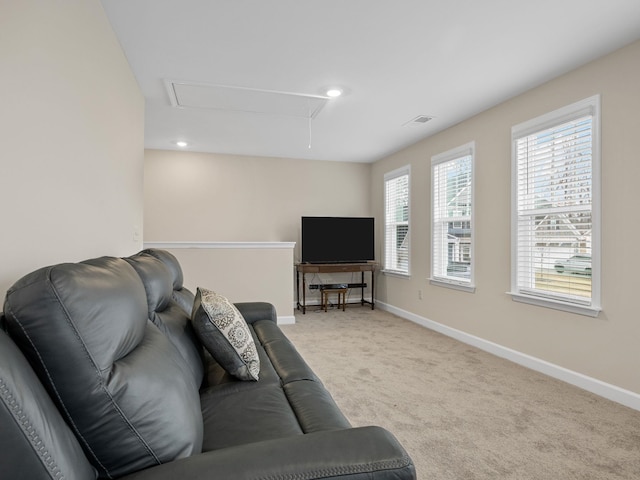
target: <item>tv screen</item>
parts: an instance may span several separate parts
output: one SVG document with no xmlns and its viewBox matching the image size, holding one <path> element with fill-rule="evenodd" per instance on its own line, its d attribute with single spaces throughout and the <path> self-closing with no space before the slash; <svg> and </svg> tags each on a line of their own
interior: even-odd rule
<svg viewBox="0 0 640 480">
<path fill-rule="evenodd" d="M 302 220 L 302 263 L 354 263 L 371 261 L 375 260 L 374 247 L 374 218 L 370 217 L 310 217 L 304 216 Z"/>
</svg>

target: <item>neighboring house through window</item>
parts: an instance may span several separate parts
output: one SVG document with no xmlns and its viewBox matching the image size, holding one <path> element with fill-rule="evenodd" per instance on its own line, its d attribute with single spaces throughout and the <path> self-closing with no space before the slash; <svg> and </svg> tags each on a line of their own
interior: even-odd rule
<svg viewBox="0 0 640 480">
<path fill-rule="evenodd" d="M 600 309 L 600 151 L 599 147 L 600 97 L 595 96 L 512 127 L 512 278 L 511 293 L 516 300 L 596 317 Z"/>
<path fill-rule="evenodd" d="M 385 230 L 384 239 L 385 245 L 384 270 L 388 272 L 409 275 L 409 238 L 410 216 L 409 204 L 410 182 L 410 167 L 406 166 L 385 174 L 384 179 L 384 194 L 385 204 L 384 209 L 385 215 L 384 220 Z"/>
<path fill-rule="evenodd" d="M 431 283 L 473 292 L 473 200 L 474 156 L 475 144 L 471 142 L 462 146 L 432 157 L 432 234 L 431 257 Z"/>
</svg>

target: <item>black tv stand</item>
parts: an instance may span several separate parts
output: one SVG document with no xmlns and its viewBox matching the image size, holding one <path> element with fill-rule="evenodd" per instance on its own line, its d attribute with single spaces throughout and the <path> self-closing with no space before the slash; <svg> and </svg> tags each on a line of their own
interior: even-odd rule
<svg viewBox="0 0 640 480">
<path fill-rule="evenodd" d="M 374 283 L 375 271 L 378 265 L 376 262 L 365 262 L 363 263 L 327 263 L 323 264 L 305 263 L 298 263 L 296 266 L 296 282 L 297 304 L 297 309 L 302 311 L 304 315 L 306 312 L 306 284 L 305 275 L 308 273 L 322 273 L 361 272 L 361 298 L 359 302 L 361 305 L 370 304 L 373 311 L 374 307 Z M 371 301 L 364 300 L 365 272 L 370 272 L 371 276 Z M 302 302 L 300 302 L 300 274 L 302 274 Z"/>
</svg>

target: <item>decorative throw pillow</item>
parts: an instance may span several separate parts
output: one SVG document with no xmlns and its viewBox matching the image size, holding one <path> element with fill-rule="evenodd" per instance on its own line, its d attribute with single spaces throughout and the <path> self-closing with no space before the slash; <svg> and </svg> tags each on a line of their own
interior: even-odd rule
<svg viewBox="0 0 640 480">
<path fill-rule="evenodd" d="M 242 380 L 258 380 L 259 376 L 260 365 L 258 353 L 248 325 L 240 312 L 227 298 L 213 291 L 198 287 L 195 298 L 191 319 L 194 328 L 198 337 L 204 346 L 216 361 L 230 374 Z"/>
</svg>

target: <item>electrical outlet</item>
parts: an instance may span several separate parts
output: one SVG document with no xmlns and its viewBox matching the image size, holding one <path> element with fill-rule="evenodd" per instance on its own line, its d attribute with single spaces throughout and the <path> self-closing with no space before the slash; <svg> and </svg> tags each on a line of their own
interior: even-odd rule
<svg viewBox="0 0 640 480">
<path fill-rule="evenodd" d="M 422 290 L 418 290 L 418 297 L 421 301 L 423 298 L 423 292 Z"/>
</svg>

